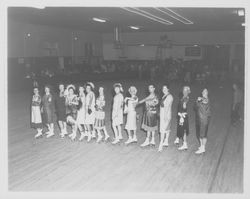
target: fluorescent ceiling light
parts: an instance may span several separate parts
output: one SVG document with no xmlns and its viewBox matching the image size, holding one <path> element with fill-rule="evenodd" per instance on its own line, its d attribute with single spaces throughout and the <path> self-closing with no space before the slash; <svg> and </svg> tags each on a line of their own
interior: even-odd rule
<svg viewBox="0 0 250 199">
<path fill-rule="evenodd" d="M 154 21 L 156 21 L 163 24 L 167 25 L 171 25 L 171 24 L 162 20 L 160 20 L 156 18 L 152 17 L 148 15 L 137 11 L 130 8 L 122 7 L 121 8 L 132 13 L 134 13 L 144 17 L 150 19 Z"/>
<path fill-rule="evenodd" d="M 160 17 L 154 15 L 148 12 L 138 8 L 134 8 L 132 9 L 138 10 L 138 11 L 148 15 L 155 18 L 166 22 L 170 24 L 174 24 L 173 23 L 167 20 Z"/>
<path fill-rule="evenodd" d="M 143 47 L 146 45 L 142 44 L 139 46 Z"/>
<path fill-rule="evenodd" d="M 238 10 L 238 16 L 244 16 L 245 14 L 245 13 L 243 9 L 239 9 L 241 10 Z"/>
<path fill-rule="evenodd" d="M 185 24 L 194 24 L 193 22 L 182 16 L 172 10 L 168 8 L 156 8 L 155 6 L 155 9 L 167 15 L 168 15 L 173 18 Z M 165 10 L 162 10 L 163 9 Z"/>
<path fill-rule="evenodd" d="M 92 18 L 93 20 L 99 22 L 103 23 L 107 21 L 105 19 L 95 18 L 96 17 Z"/>
<path fill-rule="evenodd" d="M 139 30 L 140 28 L 136 26 L 129 26 L 130 28 L 135 30 Z"/>
<path fill-rule="evenodd" d="M 245 23 L 240 24 L 243 26 L 245 26 Z"/>
<path fill-rule="evenodd" d="M 194 47 L 198 47 L 197 43 L 196 45 L 195 43 Z"/>
<path fill-rule="evenodd" d="M 37 4 L 39 5 L 30 6 L 37 9 L 45 9 L 45 6 L 41 5 Z"/>
</svg>

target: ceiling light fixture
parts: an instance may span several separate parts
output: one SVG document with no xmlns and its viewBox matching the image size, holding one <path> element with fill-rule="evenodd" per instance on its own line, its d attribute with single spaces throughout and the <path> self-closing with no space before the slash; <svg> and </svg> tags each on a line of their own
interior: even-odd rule
<svg viewBox="0 0 250 199">
<path fill-rule="evenodd" d="M 167 20 L 160 17 L 154 15 L 148 12 L 138 8 L 134 8 L 132 9 L 138 10 L 138 11 L 148 15 L 155 18 L 166 22 L 170 24 L 174 24 L 173 23 Z"/>
<path fill-rule="evenodd" d="M 245 26 L 245 23 L 240 24 L 243 26 Z"/>
<path fill-rule="evenodd" d="M 30 6 L 37 9 L 45 9 L 45 6 L 37 4 L 38 5 Z"/>
<path fill-rule="evenodd" d="M 136 26 L 129 26 L 130 28 L 135 30 L 139 30 L 140 28 Z"/>
<path fill-rule="evenodd" d="M 92 18 L 92 20 L 103 23 L 107 22 L 106 21 L 105 19 L 97 18 L 93 17 L 95 18 Z"/>
<path fill-rule="evenodd" d="M 239 9 L 241 10 L 238 10 L 238 16 L 244 16 L 245 14 L 245 13 L 243 9 Z"/>
<path fill-rule="evenodd" d="M 129 9 L 131 8 L 121 7 L 121 9 L 123 9 L 132 13 L 137 14 L 144 17 L 160 23 L 167 25 L 172 25 L 168 23 L 161 20 L 159 20 L 155 18 L 139 12 L 135 10 Z"/>
<path fill-rule="evenodd" d="M 173 18 L 185 24 L 194 24 L 193 22 L 182 16 L 168 8 L 162 8 L 161 9 L 156 7 L 155 8 L 155 9 L 167 15 L 168 15 Z M 165 10 L 163 11 L 162 9 L 163 9 Z"/>
</svg>

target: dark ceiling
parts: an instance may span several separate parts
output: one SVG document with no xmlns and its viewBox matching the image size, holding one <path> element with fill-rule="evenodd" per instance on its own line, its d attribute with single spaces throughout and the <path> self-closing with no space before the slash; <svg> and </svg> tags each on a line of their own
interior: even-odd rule
<svg viewBox="0 0 250 199">
<path fill-rule="evenodd" d="M 238 16 L 237 10 L 242 8 L 192 8 L 188 7 L 182 8 L 178 7 L 172 8 L 167 8 L 169 9 L 193 22 L 193 24 L 185 24 L 174 18 L 161 12 L 157 12 L 155 8 L 150 7 L 139 8 L 152 14 L 159 16 L 173 23 L 172 25 L 166 25 L 141 16 L 118 7 L 47 7 L 44 9 L 40 9 L 24 7 L 8 7 L 8 17 L 13 20 L 35 24 L 46 25 L 81 30 L 104 32 L 113 32 L 115 26 L 119 25 L 124 32 L 139 31 L 150 32 L 173 31 L 192 31 L 215 30 L 244 30 L 244 27 L 240 25 L 245 21 L 245 16 Z M 104 18 L 108 20 L 106 23 L 100 23 L 92 20 L 93 17 Z M 132 30 L 127 26 L 138 26 L 142 28 L 139 30 Z"/>
</svg>

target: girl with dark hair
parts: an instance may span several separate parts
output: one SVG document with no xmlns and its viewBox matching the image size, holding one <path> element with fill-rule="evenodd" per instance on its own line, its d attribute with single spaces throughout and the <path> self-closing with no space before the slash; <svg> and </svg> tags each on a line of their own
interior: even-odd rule
<svg viewBox="0 0 250 199">
<path fill-rule="evenodd" d="M 162 90 L 163 94 L 164 94 L 160 102 L 160 143 L 158 151 L 160 152 L 163 150 L 163 146 L 168 146 L 168 140 L 170 132 L 171 121 L 172 115 L 172 109 L 173 97 L 169 92 L 169 88 L 167 84 L 165 84 L 164 86 L 163 84 Z"/>
<path fill-rule="evenodd" d="M 209 125 L 211 114 L 210 102 L 208 96 L 208 92 L 207 88 L 204 88 L 202 91 L 202 97 L 198 97 L 195 104 L 196 118 L 196 132 L 198 139 L 199 137 L 200 146 L 196 152 L 194 153 L 199 154 L 205 153 L 205 148 L 207 140 L 208 125 Z"/>
<path fill-rule="evenodd" d="M 113 87 L 115 92 L 114 101 L 113 99 L 112 117 L 112 125 L 115 136 L 114 140 L 112 143 L 112 144 L 116 144 L 118 143 L 123 139 L 121 130 L 121 126 L 123 123 L 123 104 L 124 98 L 122 93 L 123 91 L 122 85 L 119 83 L 117 83 L 113 85 Z"/>
<path fill-rule="evenodd" d="M 177 135 L 176 139 L 174 143 L 177 144 L 179 144 L 180 140 L 183 140 L 183 145 L 177 149 L 180 150 L 186 150 L 188 149 L 187 142 L 187 137 L 189 134 L 189 128 L 188 113 L 187 111 L 189 99 L 189 95 L 191 92 L 190 87 L 188 86 L 184 86 L 183 89 L 182 94 L 183 92 L 183 96 L 179 101 L 179 102 L 177 110 Z"/>
<path fill-rule="evenodd" d="M 37 135 L 36 133 L 35 138 L 42 136 L 42 130 L 43 124 L 42 124 L 41 107 L 41 97 L 39 93 L 39 89 L 36 87 L 34 87 L 33 90 L 34 95 L 32 96 L 31 111 L 31 128 L 35 128 L 37 131 Z"/>
<path fill-rule="evenodd" d="M 72 133 L 68 136 L 72 139 L 70 140 L 74 140 L 76 138 L 77 134 L 77 113 L 78 99 L 76 94 L 75 93 L 75 86 L 71 84 L 72 85 L 68 85 L 66 89 L 66 119 L 67 123 L 71 125 L 72 129 Z"/>
<path fill-rule="evenodd" d="M 147 132 L 147 136 L 146 139 L 142 145 L 141 143 L 141 147 L 144 147 L 150 145 L 155 145 L 155 132 L 158 128 L 157 113 L 157 106 L 159 102 L 157 95 L 155 93 L 155 86 L 151 84 L 151 85 L 148 86 L 149 94 L 149 96 L 139 102 L 139 104 L 145 103 L 145 109 L 146 109 L 143 115 L 142 128 L 143 129 Z M 151 142 L 150 139 L 150 135 L 151 137 Z"/>
<path fill-rule="evenodd" d="M 63 84 L 61 82 L 59 85 L 59 93 L 56 97 L 55 100 L 55 104 L 56 108 L 57 118 L 59 125 L 61 133 L 60 135 L 62 139 L 63 138 L 68 134 L 67 130 L 66 119 L 66 103 L 65 92 L 65 88 Z"/>
<path fill-rule="evenodd" d="M 55 112 L 55 102 L 54 97 L 51 93 L 51 87 L 47 85 L 46 87 L 45 85 L 45 93 L 42 99 L 42 107 L 43 117 L 43 121 L 47 126 L 49 131 L 46 133 L 47 135 L 46 137 L 48 138 L 52 136 L 54 136 L 54 130 Z"/>
<path fill-rule="evenodd" d="M 137 91 L 136 87 L 132 86 L 129 89 L 130 97 L 126 97 L 124 101 L 125 102 L 125 106 L 126 108 L 124 110 L 126 115 L 127 113 L 127 118 L 125 128 L 127 130 L 128 134 L 128 139 L 125 143 L 125 144 L 129 144 L 135 142 L 137 142 L 136 129 L 137 129 L 136 125 L 137 117 L 136 119 L 137 114 L 136 113 L 135 108 L 138 102 L 138 98 L 136 95 Z"/>
<path fill-rule="evenodd" d="M 85 136 L 87 136 L 86 132 L 83 131 L 87 128 L 85 127 L 86 113 L 86 99 L 84 91 L 84 86 L 79 86 L 79 95 L 78 93 L 79 107 L 77 113 L 77 125 L 80 132 L 80 136 L 79 141 L 83 140 Z M 84 130 L 83 128 L 84 125 Z"/>
<path fill-rule="evenodd" d="M 102 140 L 103 136 L 102 137 L 101 131 L 103 131 L 105 138 L 104 140 L 107 141 L 109 137 L 109 136 L 106 129 L 105 122 L 105 114 L 104 110 L 105 104 L 104 89 L 103 87 L 99 87 L 99 95 L 97 99 L 96 100 L 95 109 L 96 107 L 95 118 L 94 128 L 97 132 L 98 136 L 97 143 L 98 143 Z"/>
<path fill-rule="evenodd" d="M 86 113 L 85 124 L 87 129 L 86 129 L 88 137 L 88 143 L 91 139 L 96 137 L 95 131 L 93 127 L 95 120 L 95 95 L 93 91 L 94 91 L 94 84 L 92 82 L 88 82 L 86 85 L 86 94 L 87 92 L 86 99 L 86 103 L 85 105 L 86 109 Z"/>
</svg>

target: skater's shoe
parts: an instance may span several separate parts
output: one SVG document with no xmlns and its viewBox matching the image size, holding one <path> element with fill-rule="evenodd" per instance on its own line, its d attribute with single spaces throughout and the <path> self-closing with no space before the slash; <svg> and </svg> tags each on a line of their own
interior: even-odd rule
<svg viewBox="0 0 250 199">
<path fill-rule="evenodd" d="M 188 148 L 187 143 L 183 142 L 183 145 L 177 149 L 181 151 L 183 150 L 187 150 Z"/>
<path fill-rule="evenodd" d="M 35 136 L 35 138 L 37 138 L 41 136 L 42 136 L 42 132 L 39 131 Z"/>
<path fill-rule="evenodd" d="M 92 137 L 90 133 L 88 133 L 87 143 L 88 142 L 90 142 Z"/>
<path fill-rule="evenodd" d="M 96 137 L 96 136 L 95 132 L 92 132 L 91 136 L 94 140 Z"/>
<path fill-rule="evenodd" d="M 149 145 L 150 143 L 149 142 L 149 138 L 146 138 L 146 139 L 143 144 L 139 145 L 142 147 L 145 147 Z"/>
<path fill-rule="evenodd" d="M 132 143 L 132 139 L 130 138 L 124 143 L 127 145 L 131 143 Z"/>
<path fill-rule="evenodd" d="M 137 142 L 137 137 L 133 137 L 132 142 Z"/>
<path fill-rule="evenodd" d="M 107 135 L 107 137 L 106 135 L 104 141 L 108 141 L 108 140 L 110 136 Z"/>
<path fill-rule="evenodd" d="M 163 150 L 163 144 L 160 144 L 158 150 L 158 152 L 162 152 Z"/>
<path fill-rule="evenodd" d="M 120 140 L 119 139 L 115 139 L 112 143 L 112 144 L 116 144 L 120 142 Z"/>
<path fill-rule="evenodd" d="M 81 134 L 79 140 L 80 141 L 82 141 L 84 139 L 85 135 L 85 133 L 83 132 L 79 133 Z"/>
<path fill-rule="evenodd" d="M 73 142 L 74 139 L 75 140 L 76 137 L 76 133 L 75 132 L 69 135 L 69 136 Z"/>
<path fill-rule="evenodd" d="M 168 141 L 166 139 L 163 143 L 164 148 L 165 147 L 168 147 L 169 145 Z"/>
<path fill-rule="evenodd" d="M 47 134 L 46 138 L 49 138 L 55 135 L 53 132 L 49 132 L 51 133 Z"/>
<path fill-rule="evenodd" d="M 201 154 L 205 153 L 205 148 L 203 146 L 199 148 L 195 153 L 196 154 Z"/>
<path fill-rule="evenodd" d="M 153 138 L 150 143 L 151 146 L 155 146 L 155 140 Z"/>
<path fill-rule="evenodd" d="M 174 144 L 178 145 L 179 143 L 179 138 L 177 137 L 174 142 Z"/>
<path fill-rule="evenodd" d="M 96 142 L 99 143 L 101 142 L 103 137 L 102 136 L 98 136 L 98 138 Z"/>
</svg>

